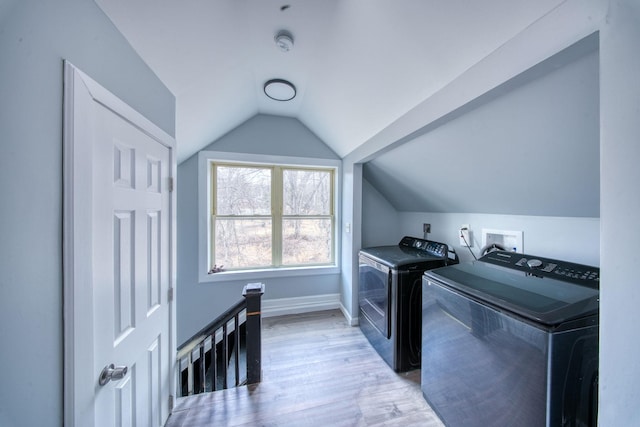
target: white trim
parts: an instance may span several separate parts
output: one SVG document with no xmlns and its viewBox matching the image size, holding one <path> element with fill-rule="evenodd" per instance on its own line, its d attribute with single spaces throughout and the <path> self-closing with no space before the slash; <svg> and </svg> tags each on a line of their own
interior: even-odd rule
<svg viewBox="0 0 640 427">
<path fill-rule="evenodd" d="M 261 279 L 269 279 L 276 278 L 334 274 L 338 274 L 340 271 L 338 266 L 317 266 L 315 267 L 305 267 L 270 269 L 264 269 L 241 271 L 224 271 L 207 275 L 206 280 L 201 278 L 200 282 L 220 282 L 241 281 Z"/>
<path fill-rule="evenodd" d="M 278 277 L 288 277 L 309 275 L 332 274 L 340 273 L 341 245 L 341 172 L 342 161 L 334 159 L 280 156 L 212 151 L 200 151 L 198 155 L 198 279 L 200 283 L 211 282 L 227 282 L 231 280 L 249 280 Z M 228 272 L 208 274 L 210 255 L 209 237 L 211 234 L 209 217 L 208 217 L 211 189 L 210 164 L 212 160 L 226 161 L 240 163 L 289 165 L 294 166 L 310 166 L 335 168 L 334 208 L 335 220 L 334 240 L 335 244 L 335 264 L 331 266 L 284 268 L 249 271 Z"/>
<path fill-rule="evenodd" d="M 328 294 L 275 299 L 263 299 L 261 310 L 263 317 L 271 317 L 292 314 L 296 314 L 335 309 L 340 308 L 340 293 Z"/>
<path fill-rule="evenodd" d="M 352 317 L 342 303 L 339 292 L 334 294 L 327 294 L 301 297 L 297 297 L 274 299 L 267 299 L 262 301 L 262 315 L 264 318 L 284 315 L 306 313 L 334 309 L 339 308 L 350 326 L 358 326 L 359 322 L 357 317 Z"/>
<path fill-rule="evenodd" d="M 354 327 L 359 325 L 359 318 L 357 317 L 352 317 L 351 315 L 341 301 L 340 305 L 340 309 L 345 317 L 345 318 L 350 326 L 354 326 Z"/>
<path fill-rule="evenodd" d="M 64 364 L 64 426 L 94 426 L 95 418 L 93 401 L 94 387 L 86 378 L 93 378 L 93 348 L 82 343 L 92 342 L 93 332 L 92 308 L 93 302 L 91 255 L 92 237 L 92 218 L 86 207 L 91 205 L 92 192 L 91 169 L 92 144 L 86 142 L 92 140 L 94 125 L 92 112 L 95 102 L 109 109 L 150 137 L 169 148 L 171 163 L 171 176 L 175 179 L 177 170 L 175 157 L 175 141 L 172 137 L 67 61 L 64 63 L 63 184 L 63 276 Z M 176 299 L 169 302 L 169 355 L 164 355 L 171 363 L 169 374 L 170 394 L 174 393 L 176 386 L 175 376 L 176 322 L 175 309 Z M 176 288 L 176 217 L 175 213 L 176 191 L 171 193 L 170 211 L 171 243 L 170 288 Z"/>
<path fill-rule="evenodd" d="M 91 220 L 81 213 L 82 205 L 86 206 L 86 195 L 91 193 L 91 179 L 76 180 L 75 175 L 86 175 L 88 164 L 83 164 L 79 159 L 91 158 L 91 145 L 78 143 L 91 135 L 92 123 L 88 120 L 75 120 L 75 111 L 87 111 L 91 108 L 92 98 L 78 70 L 65 62 L 64 75 L 64 120 L 63 129 L 64 194 L 63 201 L 63 261 L 64 305 L 63 309 L 64 329 L 64 424 L 68 426 L 92 425 L 94 419 L 93 404 L 87 397 L 93 393 L 90 388 L 82 388 L 82 382 L 77 379 L 84 375 L 92 375 L 93 365 L 93 348 L 78 349 L 75 344 L 82 342 L 82 337 L 91 336 L 93 332 L 93 319 L 91 315 L 83 319 L 80 312 L 83 307 L 91 307 L 93 303 L 93 289 L 89 286 L 75 286 L 76 283 L 91 283 L 91 275 L 90 263 L 86 263 L 87 251 L 77 245 L 77 236 L 85 236 L 84 248 L 92 247 Z"/>
</svg>

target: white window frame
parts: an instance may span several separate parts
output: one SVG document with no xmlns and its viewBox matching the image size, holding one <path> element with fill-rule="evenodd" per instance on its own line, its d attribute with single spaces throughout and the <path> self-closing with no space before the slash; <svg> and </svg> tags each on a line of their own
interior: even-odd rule
<svg viewBox="0 0 640 427">
<path fill-rule="evenodd" d="M 199 282 L 220 282 L 236 280 L 250 280 L 311 275 L 336 274 L 340 272 L 340 234 L 341 192 L 341 160 L 313 158 L 280 156 L 211 151 L 201 151 L 198 155 L 198 274 Z M 334 186 L 333 192 L 335 211 L 335 223 L 333 240 L 335 257 L 332 265 L 283 267 L 233 271 L 222 271 L 217 273 L 209 274 L 209 261 L 211 257 L 211 229 L 210 212 L 212 189 L 212 162 L 246 163 L 256 165 L 272 165 L 298 167 L 313 167 L 334 169 Z"/>
</svg>

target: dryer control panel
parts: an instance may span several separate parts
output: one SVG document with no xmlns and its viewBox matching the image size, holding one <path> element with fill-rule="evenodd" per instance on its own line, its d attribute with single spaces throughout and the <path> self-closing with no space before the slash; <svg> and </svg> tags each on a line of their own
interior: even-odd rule
<svg viewBox="0 0 640 427">
<path fill-rule="evenodd" d="M 493 251 L 478 260 L 484 262 L 521 271 L 534 276 L 543 277 L 547 277 L 597 289 L 599 289 L 599 268 L 590 266 L 536 256 L 504 251 Z"/>
<path fill-rule="evenodd" d="M 438 242 L 431 241 L 409 236 L 404 236 L 398 246 L 405 247 L 420 250 L 427 253 L 431 255 L 443 257 L 447 256 L 448 248 L 446 244 Z"/>
</svg>

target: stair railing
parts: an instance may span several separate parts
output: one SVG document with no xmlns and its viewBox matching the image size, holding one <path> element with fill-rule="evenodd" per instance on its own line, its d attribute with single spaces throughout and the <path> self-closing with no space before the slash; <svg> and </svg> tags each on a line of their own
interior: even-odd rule
<svg viewBox="0 0 640 427">
<path fill-rule="evenodd" d="M 235 386 L 259 383 L 261 379 L 261 298 L 264 293 L 264 283 L 250 283 L 243 288 L 243 298 L 179 347 L 177 356 L 179 395 L 185 396 L 229 388 L 231 382 Z"/>
</svg>

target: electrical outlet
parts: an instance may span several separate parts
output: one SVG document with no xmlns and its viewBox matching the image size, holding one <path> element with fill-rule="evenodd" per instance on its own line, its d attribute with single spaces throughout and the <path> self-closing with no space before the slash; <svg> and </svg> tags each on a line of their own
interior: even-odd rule
<svg viewBox="0 0 640 427">
<path fill-rule="evenodd" d="M 423 226 L 423 233 L 429 233 L 431 232 L 431 228 L 430 224 L 426 223 L 424 223 Z"/>
<path fill-rule="evenodd" d="M 473 247 L 472 236 L 472 235 L 469 224 L 464 224 L 460 226 L 459 235 L 460 245 L 464 247 Z"/>
</svg>

